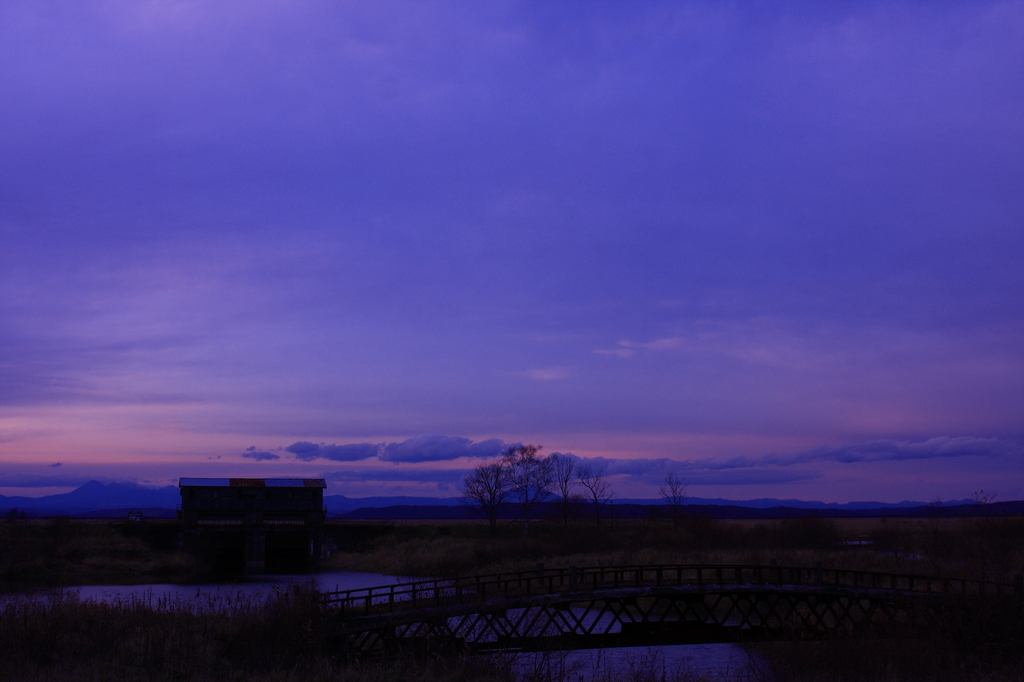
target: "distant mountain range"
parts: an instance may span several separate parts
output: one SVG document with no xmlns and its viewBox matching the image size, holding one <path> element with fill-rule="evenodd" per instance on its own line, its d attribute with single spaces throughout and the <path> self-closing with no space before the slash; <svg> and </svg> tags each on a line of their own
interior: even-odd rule
<svg viewBox="0 0 1024 682">
<path fill-rule="evenodd" d="M 180 501 L 180 494 L 177 486 L 154 487 L 125 483 L 111 483 L 105 484 L 95 481 L 90 481 L 77 489 L 67 493 L 32 498 L 17 496 L 0 496 L 0 512 L 5 513 L 13 508 L 38 516 L 42 515 L 65 514 L 76 516 L 86 515 L 105 510 L 144 509 L 170 511 L 171 517 Z"/>
<path fill-rule="evenodd" d="M 108 517 L 120 516 L 128 510 L 139 510 L 151 517 L 172 517 L 181 497 L 176 486 L 154 487 L 125 483 L 103 483 L 91 481 L 71 492 L 40 497 L 0 496 L 0 514 L 16 508 L 33 516 L 62 515 Z M 380 518 L 464 518 L 468 510 L 462 508 L 462 497 L 439 498 L 404 496 L 387 496 L 352 498 L 341 495 L 327 495 L 324 499 L 330 517 Z M 723 499 L 690 497 L 685 502 L 692 512 L 704 507 L 729 507 L 717 511 L 716 516 L 735 517 L 739 509 L 770 510 L 776 515 L 779 509 L 861 512 L 867 510 L 908 510 L 929 507 L 928 503 L 911 501 L 895 503 L 869 502 L 829 503 L 788 499 L 762 498 L 740 501 Z M 666 504 L 662 499 L 623 498 L 614 500 L 615 507 L 624 518 L 632 507 L 646 510 L 649 506 Z M 969 500 L 944 501 L 941 506 L 948 507 L 969 504 Z M 389 512 L 378 511 L 387 508 Z"/>
</svg>

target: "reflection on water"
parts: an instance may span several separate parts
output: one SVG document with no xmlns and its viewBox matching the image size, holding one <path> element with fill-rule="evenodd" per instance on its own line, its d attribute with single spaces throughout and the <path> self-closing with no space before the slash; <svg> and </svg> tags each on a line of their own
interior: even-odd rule
<svg viewBox="0 0 1024 682">
<path fill-rule="evenodd" d="M 295 585 L 308 585 L 314 582 L 319 590 L 345 590 L 388 585 L 420 579 L 399 577 L 374 573 L 346 571 L 334 571 L 314 574 L 272 575 L 253 577 L 239 582 L 183 585 L 177 584 L 94 585 L 65 588 L 64 592 L 77 592 L 81 599 L 108 602 L 123 600 L 141 599 L 149 602 L 201 600 L 208 603 L 243 598 L 270 597 Z"/>
<path fill-rule="evenodd" d="M 517 673 L 525 679 L 559 679 L 568 682 L 591 682 L 607 680 L 691 680 L 726 681 L 750 679 L 755 668 L 759 668 L 758 661 L 737 645 L 725 643 L 663 646 L 640 648 L 619 648 L 547 653 L 525 653 L 517 655 L 515 665 Z"/>
</svg>

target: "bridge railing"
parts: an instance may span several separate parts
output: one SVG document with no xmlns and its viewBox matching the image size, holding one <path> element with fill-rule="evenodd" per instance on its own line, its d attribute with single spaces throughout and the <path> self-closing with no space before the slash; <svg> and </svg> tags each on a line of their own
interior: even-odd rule
<svg viewBox="0 0 1024 682">
<path fill-rule="evenodd" d="M 705 587 L 728 586 L 787 586 L 832 587 L 965 596 L 1014 596 L 1020 599 L 1024 593 L 1020 578 L 1005 582 L 836 569 L 755 565 L 646 565 L 642 566 L 614 566 L 574 567 L 416 581 L 383 586 L 320 593 L 319 598 L 321 605 L 349 616 L 481 601 L 490 599 L 646 587 L 691 586 Z"/>
</svg>

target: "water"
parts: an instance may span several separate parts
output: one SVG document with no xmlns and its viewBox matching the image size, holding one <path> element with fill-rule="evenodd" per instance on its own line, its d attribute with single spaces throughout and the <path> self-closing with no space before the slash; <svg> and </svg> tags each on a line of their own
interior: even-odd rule
<svg viewBox="0 0 1024 682">
<path fill-rule="evenodd" d="M 517 673 L 527 679 L 560 679 L 569 682 L 589 682 L 604 680 L 636 679 L 641 680 L 691 680 L 728 681 L 750 679 L 754 670 L 761 667 L 759 661 L 737 645 L 725 643 L 708 644 L 676 645 L 559 652 L 517 654 L 514 666 Z"/>
<path fill-rule="evenodd" d="M 415 580 L 420 578 L 406 578 L 382 574 L 350 571 L 331 571 L 314 574 L 276 575 L 259 576 L 232 583 L 182 584 L 92 585 L 64 588 L 64 592 L 77 592 L 81 599 L 106 602 L 140 599 L 153 602 L 201 600 L 207 603 L 244 598 L 267 598 L 289 589 L 294 585 L 308 585 L 315 580 L 318 590 L 346 590 L 387 585 Z"/>
<path fill-rule="evenodd" d="M 642 647 L 608 648 L 551 653 L 521 653 L 516 656 L 514 666 L 520 677 L 527 679 L 556 679 L 568 682 L 587 682 L 609 680 L 653 680 L 669 682 L 676 680 L 719 680 L 726 681 L 751 679 L 753 670 L 762 666 L 742 648 L 730 643 L 707 643 L 687 645 L 665 645 Z M 573 608 L 576 619 L 584 629 L 600 632 L 617 633 L 622 629 L 612 614 Z M 514 620 L 520 618 L 528 620 L 529 616 L 520 609 L 513 609 L 506 614 Z"/>
</svg>

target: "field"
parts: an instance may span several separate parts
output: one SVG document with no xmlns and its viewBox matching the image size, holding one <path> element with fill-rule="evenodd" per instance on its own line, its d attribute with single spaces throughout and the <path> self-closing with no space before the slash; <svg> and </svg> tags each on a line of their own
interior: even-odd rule
<svg viewBox="0 0 1024 682">
<path fill-rule="evenodd" d="M 481 523 L 333 522 L 327 527 L 342 551 L 325 561 L 325 567 L 409 576 L 449 576 L 476 573 L 492 573 L 532 569 L 539 563 L 556 566 L 700 563 L 766 564 L 775 559 L 780 565 L 811 565 L 821 560 L 827 567 L 979 578 L 1002 572 L 1017 572 L 1024 568 L 1024 518 L 840 519 L 804 518 L 764 521 L 682 518 L 676 524 L 664 519 L 617 522 L 614 526 L 577 522 L 565 527 L 557 523 L 531 523 L 529 536 L 518 523 L 506 526 L 493 538 Z"/>
<path fill-rule="evenodd" d="M 71 520 L 64 516 L 51 519 L 0 523 L 0 591 L 17 591 L 30 587 L 99 584 L 185 581 L 202 576 L 203 566 L 195 558 L 177 550 L 179 525 L 174 521 L 133 524 L 105 521 Z"/>
<path fill-rule="evenodd" d="M 371 571 L 410 576 L 434 576 L 515 571 L 545 566 L 675 563 L 769 563 L 808 565 L 821 560 L 827 567 L 992 578 L 1024 567 L 1024 518 L 828 520 L 814 517 L 773 521 L 716 521 L 708 518 L 656 519 L 605 524 L 532 522 L 528 536 L 520 524 L 506 525 L 493 537 L 482 523 L 329 522 L 326 530 L 336 548 L 323 569 Z M 579 672 L 552 664 L 525 669 L 511 656 L 473 658 L 438 651 L 386 661 L 354 662 L 340 659 L 318 626 L 321 616 L 309 592 L 283 594 L 269 603 L 242 600 L 229 604 L 99 604 L 78 601 L 73 594 L 43 599 L 7 599 L 0 603 L 0 680 L 323 680 L 371 682 L 378 680 L 583 682 Z M 927 632 L 901 632 L 894 639 L 763 644 L 750 648 L 763 664 L 734 681 L 934 682 L 1000 682 L 1024 679 L 1020 606 L 1008 612 L 999 608 L 950 611 Z M 58 519 L 0 524 L 0 567 L 8 592 L 30 585 L 69 585 L 89 583 L 197 579 L 205 577 L 202 562 L 177 550 L 175 523 L 120 524 L 75 522 Z M 616 679 L 669 682 L 699 679 L 682 671 L 667 671 L 642 656 Z"/>
</svg>

